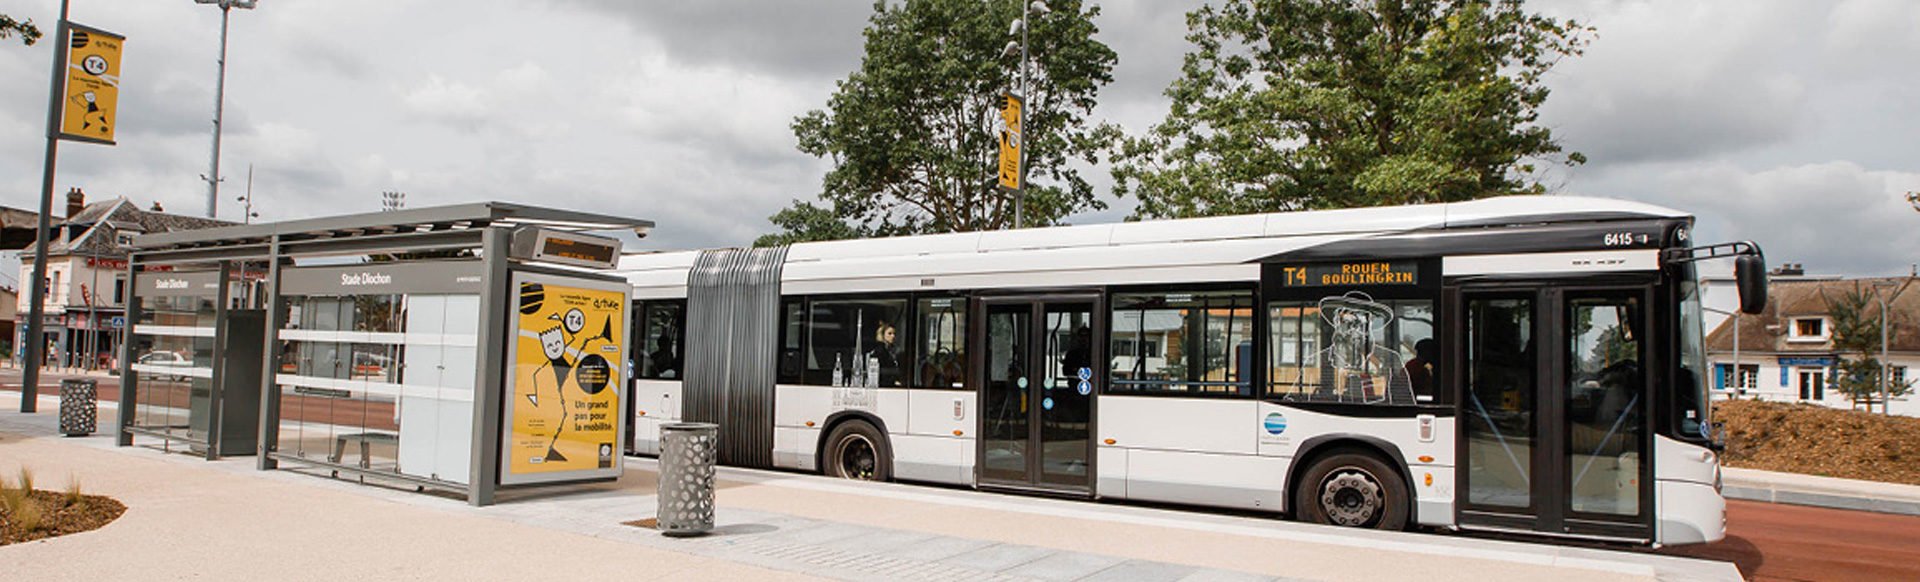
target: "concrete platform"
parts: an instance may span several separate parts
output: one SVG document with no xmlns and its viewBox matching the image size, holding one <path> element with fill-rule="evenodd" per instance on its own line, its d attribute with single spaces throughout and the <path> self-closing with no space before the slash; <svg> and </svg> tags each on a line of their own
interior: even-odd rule
<svg viewBox="0 0 1920 582">
<path fill-rule="evenodd" d="M 1723 495 L 1728 498 L 1809 506 L 1920 516 L 1920 486 L 1887 483 L 1726 467 L 1723 471 Z"/>
<path fill-rule="evenodd" d="M 337 580 L 346 577 L 428 579 L 608 576 L 629 579 L 770 579 L 812 577 L 852 580 L 1366 580 L 1411 577 L 1427 580 L 1738 580 L 1732 564 L 1642 553 L 1489 540 L 1441 534 L 1357 531 L 1279 521 L 1271 518 L 1005 495 L 916 485 L 852 482 L 791 473 L 722 468 L 716 533 L 688 540 L 622 524 L 654 516 L 656 474 L 651 459 L 629 459 L 626 474 L 616 483 L 503 491 L 500 505 L 473 509 L 461 500 L 283 470 L 260 473 L 247 458 L 213 462 L 143 447 L 116 448 L 107 435 L 68 439 L 53 436 L 54 414 L 19 415 L 14 393 L 0 393 L 0 473 L 31 465 L 44 483 L 60 486 L 71 472 L 93 492 L 117 496 L 131 507 L 127 515 L 101 531 L 0 549 L 0 562 L 18 566 L 25 579 L 226 578 L 272 571 L 277 578 Z"/>
</svg>

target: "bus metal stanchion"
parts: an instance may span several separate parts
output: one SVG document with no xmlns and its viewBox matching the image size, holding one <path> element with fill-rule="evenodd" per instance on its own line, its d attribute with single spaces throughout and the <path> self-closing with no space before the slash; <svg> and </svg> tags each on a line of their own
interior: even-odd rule
<svg viewBox="0 0 1920 582">
<path fill-rule="evenodd" d="M 714 525 L 714 487 L 717 435 L 717 424 L 685 422 L 661 425 L 662 450 L 659 459 L 659 470 L 657 527 L 664 535 L 677 537 L 701 535 L 710 532 Z"/>
</svg>

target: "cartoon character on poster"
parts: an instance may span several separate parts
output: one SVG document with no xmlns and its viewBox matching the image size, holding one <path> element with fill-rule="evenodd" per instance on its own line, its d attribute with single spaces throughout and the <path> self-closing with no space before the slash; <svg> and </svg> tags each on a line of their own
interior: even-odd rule
<svg viewBox="0 0 1920 582">
<path fill-rule="evenodd" d="M 512 439 L 512 468 L 516 473 L 609 468 L 616 436 L 617 391 L 606 390 L 617 374 L 611 362 L 620 360 L 624 295 L 614 292 L 523 282 L 520 287 L 519 349 L 515 374 L 515 393 L 525 400 L 516 399 Z"/>
</svg>

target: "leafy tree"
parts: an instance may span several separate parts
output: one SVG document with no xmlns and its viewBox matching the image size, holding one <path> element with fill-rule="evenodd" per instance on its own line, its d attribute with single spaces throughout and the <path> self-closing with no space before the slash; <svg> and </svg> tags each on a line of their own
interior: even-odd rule
<svg viewBox="0 0 1920 582">
<path fill-rule="evenodd" d="M 1049 0 L 1050 13 L 1033 15 L 1029 37 L 1031 90 L 1019 91 L 1020 53 L 1005 54 L 1010 24 L 1021 17 L 1021 0 L 908 0 L 904 2 L 877 2 L 865 34 L 865 55 L 860 67 L 839 83 L 826 108 L 799 116 L 792 125 L 801 152 L 832 160 L 833 167 L 823 180 L 820 206 L 799 202 L 772 218 L 788 232 L 763 238 L 763 242 L 850 236 L 875 236 L 996 229 L 1013 225 L 1014 195 L 998 188 L 995 122 L 1004 92 L 1013 90 L 1027 94 L 1023 136 L 1029 183 L 1024 203 L 1027 225 L 1047 225 L 1077 211 L 1105 207 L 1069 160 L 1094 163 L 1113 130 L 1086 126 L 1100 87 L 1110 82 L 1116 53 L 1093 37 L 1099 8 L 1074 0 Z"/>
<path fill-rule="evenodd" d="M 1194 44 L 1178 77 L 1165 92 L 1173 101 L 1166 119 L 1141 136 L 1124 139 L 1114 172 L 1117 194 L 1138 196 L 1138 215 L 1176 217 L 1465 200 L 1483 196 L 1543 192 L 1533 161 L 1557 158 L 1571 165 L 1586 161 L 1578 152 L 1564 154 L 1548 128 L 1537 125 L 1538 109 L 1549 94 L 1542 77 L 1560 58 L 1581 54 L 1592 30 L 1572 20 L 1556 20 L 1527 12 L 1518 0 L 1228 0 L 1222 6 L 1206 6 L 1188 14 L 1189 40 Z"/>
<path fill-rule="evenodd" d="M 31 19 L 19 21 L 5 14 L 0 14 L 0 39 L 6 39 L 16 34 L 20 36 L 23 43 L 29 46 L 33 44 L 44 35 L 33 23 Z"/>
<path fill-rule="evenodd" d="M 781 232 L 761 236 L 753 242 L 755 247 L 770 247 L 805 242 L 851 239 L 869 236 L 867 229 L 851 225 L 843 221 L 831 210 L 796 200 L 791 206 L 778 212 L 770 217 L 770 221 L 781 228 Z"/>
<path fill-rule="evenodd" d="M 1856 282 L 1855 288 L 1836 299 L 1832 297 L 1824 297 L 1831 324 L 1831 335 L 1833 347 L 1841 356 L 1832 385 L 1857 406 L 1866 405 L 1870 410 L 1873 403 L 1879 402 L 1881 390 L 1881 377 L 1885 370 L 1877 358 L 1881 348 L 1881 317 L 1877 297 L 1872 289 L 1860 287 Z M 1889 384 L 1888 390 L 1891 397 L 1900 397 L 1911 391 L 1911 382 Z"/>
</svg>

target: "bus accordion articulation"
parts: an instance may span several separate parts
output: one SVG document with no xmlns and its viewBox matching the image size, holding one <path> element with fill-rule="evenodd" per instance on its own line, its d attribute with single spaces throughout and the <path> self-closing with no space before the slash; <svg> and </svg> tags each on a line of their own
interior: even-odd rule
<svg viewBox="0 0 1920 582">
<path fill-rule="evenodd" d="M 1423 526 L 1662 545 L 1713 542 L 1725 535 L 1716 435 L 1709 418 L 1696 261 L 1735 258 L 1743 310 L 1758 311 L 1765 301 L 1765 261 L 1752 243 L 1690 247 L 1691 215 L 1642 203 L 1562 196 L 1524 196 L 1432 205 L 1284 213 L 797 244 L 790 247 L 654 253 L 624 257 L 617 270 L 635 286 L 631 453 L 658 454 L 659 424 L 685 420 L 720 424 L 720 463 L 817 472 L 853 479 L 918 481 L 1061 496 L 1152 501 L 1281 513 L 1305 521 L 1382 530 Z"/>
</svg>

